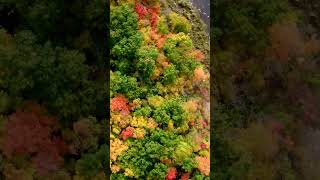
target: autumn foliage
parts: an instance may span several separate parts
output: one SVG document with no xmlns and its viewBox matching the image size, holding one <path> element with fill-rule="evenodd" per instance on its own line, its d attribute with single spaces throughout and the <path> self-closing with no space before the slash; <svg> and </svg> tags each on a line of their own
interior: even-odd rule
<svg viewBox="0 0 320 180">
<path fill-rule="evenodd" d="M 11 180 L 66 180 L 107 179 L 106 174 L 108 155 L 107 131 L 105 118 L 107 113 L 105 105 L 108 92 L 107 88 L 106 69 L 108 63 L 105 58 L 107 40 L 105 35 L 108 30 L 106 24 L 108 17 L 106 12 L 107 2 L 103 0 L 87 1 L 78 0 L 65 2 L 48 0 L 38 1 L 3 0 L 0 4 L 0 111 L 0 179 Z M 119 36 L 131 36 L 130 31 L 120 31 Z M 130 39 L 136 43 L 140 36 L 135 36 Z M 120 54 L 124 52 L 115 47 L 114 52 Z"/>
<path fill-rule="evenodd" d="M 176 168 L 173 167 L 169 169 L 166 177 L 166 180 L 175 180 L 177 175 L 177 171 Z"/>
<path fill-rule="evenodd" d="M 160 11 L 160 5 L 158 2 L 156 5 L 152 6 L 145 6 L 141 3 L 137 1 L 135 3 L 135 11 L 138 15 L 140 20 L 144 19 L 147 16 L 149 16 L 149 20 L 153 29 L 156 28 L 158 20 L 158 15 Z"/>
<path fill-rule="evenodd" d="M 193 41 L 195 37 L 191 33 L 192 25 L 186 15 L 178 13 L 168 7 L 162 5 L 159 0 L 137 0 L 125 3 L 114 3 L 111 9 L 111 38 L 114 43 L 112 47 L 117 53 L 112 53 L 113 61 L 115 65 L 110 68 L 110 140 L 111 146 L 110 151 L 110 169 L 112 173 L 110 179 L 114 180 L 123 179 L 157 179 L 161 180 L 192 179 L 200 179 L 205 180 L 209 179 L 210 171 L 209 154 L 210 150 L 209 123 L 209 107 L 205 102 L 209 103 L 209 74 L 208 67 L 204 64 L 204 60 L 207 55 L 204 50 L 194 46 Z M 130 34 L 139 35 L 139 39 L 131 40 L 124 36 L 118 34 Z M 194 140 L 195 134 L 200 136 L 199 141 Z M 198 168 L 196 156 L 200 164 Z M 125 53 L 129 58 L 123 58 Z M 168 2 L 174 5 L 174 1 Z"/>
<path fill-rule="evenodd" d="M 133 137 L 134 130 L 135 129 L 131 127 L 127 127 L 122 133 L 122 135 L 124 140 L 128 139 L 129 137 Z"/>
<path fill-rule="evenodd" d="M 269 28 L 270 36 L 271 46 L 268 50 L 271 57 L 285 61 L 288 61 L 288 58 L 300 57 L 313 55 L 319 52 L 320 48 L 320 42 L 314 35 L 306 40 L 304 38 L 302 33 L 295 22 L 289 22 L 284 22 L 275 24 Z"/>
<path fill-rule="evenodd" d="M 111 100 L 110 105 L 111 112 L 112 111 L 119 111 L 124 115 L 126 115 L 130 113 L 130 107 L 128 103 L 128 101 L 123 95 L 119 95 L 115 97 Z"/>
<path fill-rule="evenodd" d="M 147 8 L 140 3 L 136 2 L 135 6 L 135 10 L 138 15 L 139 15 L 139 19 L 143 19 L 148 13 L 148 12 Z"/>
<path fill-rule="evenodd" d="M 25 107 L 19 109 L 9 117 L 8 123 L 6 125 L 6 132 L 4 138 L 3 151 L 6 157 L 10 159 L 17 155 L 31 156 L 32 161 L 33 165 L 37 170 L 40 175 L 45 175 L 50 172 L 58 170 L 59 168 L 63 164 L 63 160 L 62 156 L 64 152 L 65 145 L 62 140 L 61 137 L 53 135 L 55 130 L 55 126 L 57 126 L 57 120 L 54 118 L 47 115 L 42 107 L 34 103 L 30 103 L 25 105 Z"/>
</svg>

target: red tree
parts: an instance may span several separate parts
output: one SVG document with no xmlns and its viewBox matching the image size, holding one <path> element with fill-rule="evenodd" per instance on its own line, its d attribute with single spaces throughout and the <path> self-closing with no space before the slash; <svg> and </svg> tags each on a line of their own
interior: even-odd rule
<svg viewBox="0 0 320 180">
<path fill-rule="evenodd" d="M 126 129 L 122 131 L 122 135 L 124 140 L 128 139 L 128 138 L 133 136 L 134 130 L 134 128 L 132 127 L 127 127 Z"/>
<path fill-rule="evenodd" d="M 135 4 L 135 11 L 138 15 L 139 16 L 139 20 L 144 18 L 148 13 L 147 9 L 146 8 L 146 7 L 141 4 L 137 2 Z"/>
<path fill-rule="evenodd" d="M 185 173 L 181 176 L 181 180 L 189 180 L 190 174 L 191 173 Z"/>
<path fill-rule="evenodd" d="M 147 16 L 150 15 L 149 18 L 151 25 L 153 29 L 156 29 L 158 20 L 158 15 L 160 11 L 160 4 L 158 3 L 154 5 L 150 6 L 151 5 L 147 5 L 148 7 L 145 6 L 137 1 L 135 3 L 135 11 L 138 15 L 139 16 L 139 20 L 143 19 Z M 146 4 L 148 4 L 147 2 Z"/>
<path fill-rule="evenodd" d="M 123 114 L 126 115 L 130 114 L 130 107 L 128 103 L 128 101 L 124 96 L 120 94 L 115 97 L 111 99 L 110 106 L 111 111 L 119 111 Z"/>
<path fill-rule="evenodd" d="M 36 104 L 32 103 L 28 103 L 23 107 L 19 109 L 9 117 L 8 123 L 6 125 L 6 132 L 4 133 L 3 150 L 4 155 L 9 159 L 17 155 L 21 155 L 30 156 L 34 166 L 36 169 L 39 175 L 45 175 L 51 172 L 59 169 L 63 162 L 63 158 L 61 156 L 63 152 L 64 143 L 60 137 L 54 136 L 52 134 L 56 125 L 56 119 L 52 117 L 47 116 L 45 112 L 42 107 Z"/>
<path fill-rule="evenodd" d="M 160 4 L 158 4 L 152 7 L 149 7 L 148 10 L 151 15 L 150 14 L 150 19 L 151 25 L 153 29 L 156 29 L 159 17 L 158 14 L 159 16 L 160 8 Z"/>
<path fill-rule="evenodd" d="M 170 167 L 172 168 L 169 168 L 166 178 L 166 180 L 172 180 L 176 179 L 177 171 L 175 167 Z"/>
</svg>

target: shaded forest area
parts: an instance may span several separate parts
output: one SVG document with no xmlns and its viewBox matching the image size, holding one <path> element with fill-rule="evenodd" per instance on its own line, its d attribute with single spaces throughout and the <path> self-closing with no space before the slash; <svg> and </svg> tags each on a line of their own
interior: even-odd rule
<svg viewBox="0 0 320 180">
<path fill-rule="evenodd" d="M 279 179 L 292 180 L 309 180 L 320 179 L 320 145 L 319 141 L 320 135 L 320 115 L 319 110 L 320 106 L 320 69 L 319 54 L 320 50 L 319 31 L 319 19 L 317 6 L 318 2 L 314 1 L 262 0 L 217 0 L 212 3 L 212 23 L 211 37 L 213 41 L 213 54 L 211 67 L 214 72 L 213 79 L 215 106 L 212 119 L 211 145 L 214 151 L 212 156 L 213 179 L 260 180 L 275 180 Z"/>
<path fill-rule="evenodd" d="M 44 179 L 90 179 L 103 180 L 107 178 L 104 173 L 107 165 L 108 151 L 106 127 L 106 112 L 107 82 L 106 78 L 107 60 L 107 36 L 106 23 L 108 18 L 106 0 L 95 0 L 91 1 L 77 0 L 66 1 L 60 0 L 51 1 L 47 0 L 2 0 L 0 4 L 0 179 L 15 180 Z"/>
</svg>

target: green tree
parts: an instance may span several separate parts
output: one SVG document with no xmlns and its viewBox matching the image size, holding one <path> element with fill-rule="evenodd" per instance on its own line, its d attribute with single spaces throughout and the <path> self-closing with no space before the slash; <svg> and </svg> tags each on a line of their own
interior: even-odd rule
<svg viewBox="0 0 320 180">
<path fill-rule="evenodd" d="M 172 120 L 176 128 L 182 125 L 186 120 L 186 113 L 183 109 L 181 103 L 182 102 L 177 99 L 169 99 L 171 100 L 166 100 L 161 106 L 155 109 L 153 116 L 157 122 L 165 127 L 168 126 L 169 122 Z"/>
<path fill-rule="evenodd" d="M 164 69 L 162 81 L 165 84 L 169 84 L 174 83 L 178 75 L 178 72 L 180 71 L 176 70 L 175 65 L 172 65 L 170 66 L 165 69 Z"/>
<path fill-rule="evenodd" d="M 110 15 L 110 24 L 111 46 L 111 55 L 112 59 L 111 64 L 119 71 L 123 73 L 128 72 L 132 69 L 132 64 L 136 56 L 136 52 L 139 48 L 142 42 L 142 37 L 141 33 L 137 31 L 138 29 L 138 15 L 134 11 L 129 5 L 120 5 L 122 6 L 111 7 L 113 8 Z"/>
<path fill-rule="evenodd" d="M 266 28 L 270 26 L 277 21 L 284 15 L 288 12 L 288 0 L 246 0 L 235 3 L 231 0 L 218 0 L 213 3 L 213 8 L 217 10 L 213 12 L 214 19 L 213 22 L 214 26 L 212 31 L 215 32 L 216 38 L 214 41 L 231 40 L 235 43 L 237 41 L 248 49 L 251 49 L 253 53 L 258 53 L 262 51 L 267 45 L 267 35 Z M 254 52 L 257 50 L 258 52 Z"/>
<path fill-rule="evenodd" d="M 127 98 L 131 100 L 139 98 L 143 97 L 141 96 L 148 90 L 141 88 L 139 88 L 139 85 L 137 81 L 137 78 L 125 75 L 118 71 L 114 72 L 110 72 L 110 96 L 112 97 L 118 93 L 120 93 L 124 94 Z"/>
<path fill-rule="evenodd" d="M 164 179 L 167 173 L 168 167 L 165 165 L 161 163 L 159 163 L 155 165 L 153 170 L 151 170 L 148 176 L 149 177 L 155 179 Z"/>
<path fill-rule="evenodd" d="M 81 159 L 78 160 L 75 165 L 76 174 L 81 177 L 87 180 L 92 179 L 102 172 L 104 173 L 106 172 L 107 160 L 108 162 L 107 156 L 108 150 L 107 145 L 105 145 L 103 144 L 97 152 L 93 153 L 83 154 L 81 158 Z"/>
<path fill-rule="evenodd" d="M 170 38 L 169 37 L 163 47 L 164 52 L 169 61 L 174 64 L 179 72 L 185 74 L 191 75 L 198 64 L 194 59 L 188 56 L 187 56 L 186 52 L 188 52 L 192 50 L 193 46 L 192 41 L 189 36 L 183 33 L 179 33 Z"/>
<path fill-rule="evenodd" d="M 173 158 L 172 157 L 174 150 L 174 148 L 181 139 L 182 138 L 173 133 L 159 129 L 153 131 L 150 135 L 140 140 L 135 140 L 129 144 L 129 149 L 125 153 L 120 156 L 120 160 L 123 167 L 127 168 L 132 170 L 135 178 L 145 178 L 149 176 L 151 177 L 158 176 L 163 177 L 163 176 L 167 167 L 161 163 L 161 160 Z"/>
<path fill-rule="evenodd" d="M 10 45 L 0 50 L 1 56 L 4 57 L 0 64 L 0 68 L 5 72 L 1 76 L 3 82 L 1 87 L 9 96 L 14 98 L 19 97 L 36 100 L 42 102 L 48 106 L 51 112 L 58 113 L 63 119 L 73 119 L 82 115 L 87 115 L 91 112 L 95 111 L 95 95 L 96 87 L 92 81 L 88 78 L 90 70 L 86 64 L 84 55 L 74 50 L 68 50 L 64 48 L 53 47 L 49 41 L 43 45 L 39 45 L 35 36 L 29 31 L 23 31 L 18 33 L 13 37 L 8 39 Z M 6 36 L 3 29 L 0 34 Z"/>
<path fill-rule="evenodd" d="M 182 32 L 187 34 L 188 33 L 189 33 L 192 27 L 191 23 L 187 20 L 187 18 L 183 16 L 173 12 L 169 14 L 169 21 L 171 28 L 173 32 L 178 33 Z"/>
<path fill-rule="evenodd" d="M 137 52 L 137 59 L 138 57 L 137 64 L 137 68 L 140 73 L 140 76 L 144 78 L 144 80 L 148 81 L 152 75 L 155 68 L 156 62 L 156 60 L 159 54 L 158 50 L 156 47 L 152 47 L 146 46 L 145 47 L 141 47 Z"/>
</svg>

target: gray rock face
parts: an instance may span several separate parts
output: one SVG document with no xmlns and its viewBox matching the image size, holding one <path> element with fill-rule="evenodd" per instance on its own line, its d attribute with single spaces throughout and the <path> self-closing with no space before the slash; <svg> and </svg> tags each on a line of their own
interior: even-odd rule
<svg viewBox="0 0 320 180">
<path fill-rule="evenodd" d="M 203 20 L 203 21 L 207 26 L 207 30 L 209 33 L 210 27 L 210 0 L 190 0 L 193 6 L 198 10 L 202 20 Z"/>
</svg>

